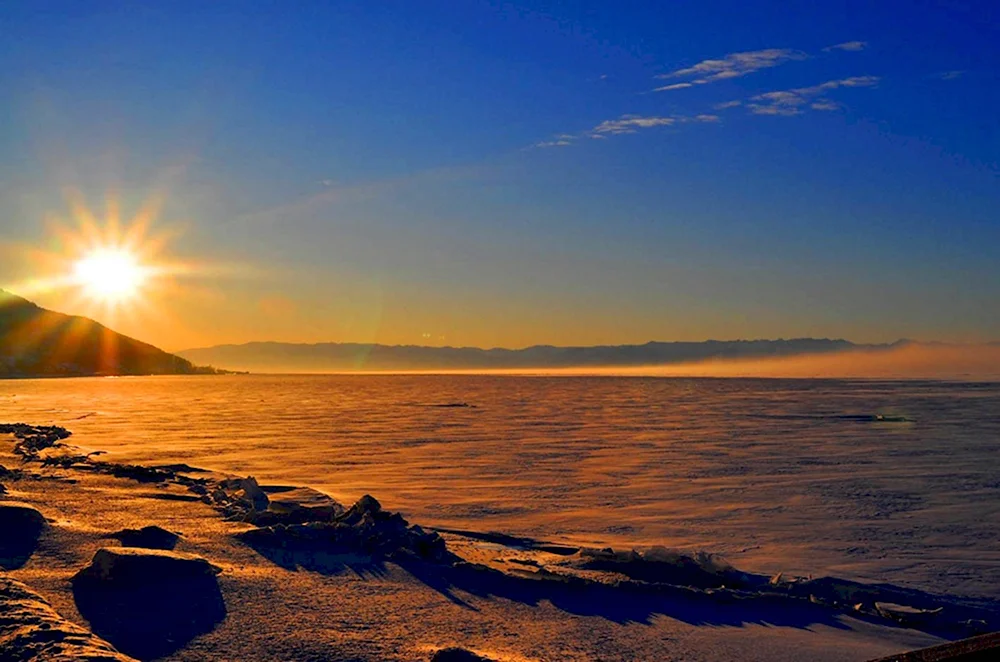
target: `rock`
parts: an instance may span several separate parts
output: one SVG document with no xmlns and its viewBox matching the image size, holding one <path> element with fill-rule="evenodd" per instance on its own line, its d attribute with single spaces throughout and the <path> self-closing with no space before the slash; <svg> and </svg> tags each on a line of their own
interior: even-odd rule
<svg viewBox="0 0 1000 662">
<path fill-rule="evenodd" d="M 491 658 L 484 657 L 466 649 L 457 647 L 450 647 L 436 651 L 429 662 L 494 662 Z"/>
<path fill-rule="evenodd" d="M 222 570 L 199 556 L 169 551 L 123 547 L 121 548 L 102 548 L 96 552 L 91 565 L 77 573 L 76 578 L 92 579 L 109 585 L 126 583 L 138 586 L 163 582 L 182 581 L 204 577 L 214 577 Z"/>
<path fill-rule="evenodd" d="M 935 609 L 921 609 L 899 604 L 884 602 L 874 602 L 875 611 L 885 618 L 895 621 L 903 625 L 912 626 L 925 626 L 944 610 L 940 607 Z"/>
<path fill-rule="evenodd" d="M 363 520 L 366 516 L 372 519 L 376 518 L 382 511 L 381 504 L 374 497 L 366 494 L 359 499 L 340 519 L 343 523 L 353 525 L 357 524 Z"/>
<path fill-rule="evenodd" d="M 750 577 L 734 568 L 717 556 L 700 552 L 690 555 L 657 546 L 644 551 L 617 551 L 610 549 L 581 549 L 578 559 L 567 561 L 566 565 L 580 569 L 619 573 L 631 579 L 656 584 L 665 584 L 707 589 L 720 587 L 741 588 L 751 584 Z"/>
<path fill-rule="evenodd" d="M 60 446 L 61 441 L 71 436 L 71 432 L 58 426 L 36 426 L 19 423 L 14 424 L 0 424 L 0 434 L 12 434 L 18 440 L 14 447 L 14 452 L 28 459 L 36 459 L 41 451 L 50 448 Z"/>
<path fill-rule="evenodd" d="M 111 534 L 107 537 L 119 540 L 124 547 L 133 547 L 166 550 L 172 550 L 179 540 L 179 536 L 158 526 L 153 525 L 137 529 L 125 529 Z"/>
<path fill-rule="evenodd" d="M 221 507 L 231 517 L 245 516 L 256 511 L 265 511 L 268 507 L 269 499 L 266 493 L 262 490 L 254 477 L 250 476 L 245 478 L 237 478 L 220 481 L 218 487 L 212 495 L 213 501 Z"/>
<path fill-rule="evenodd" d="M 41 597 L 19 582 L 0 577 L 0 660 L 85 660 L 93 662 L 135 662 L 134 659 L 119 653 L 112 645 L 81 627 L 63 618 Z"/>
<path fill-rule="evenodd" d="M 271 526 L 277 524 L 301 524 L 311 522 L 329 522 L 343 514 L 345 510 L 341 504 L 322 492 L 306 487 L 291 488 L 279 487 L 262 487 L 270 500 L 265 511 L 255 510 L 247 514 L 246 520 L 259 526 Z"/>
<path fill-rule="evenodd" d="M 418 526 L 410 526 L 401 515 L 383 510 L 376 498 L 366 495 L 345 512 L 331 521 L 286 525 L 281 524 L 253 529 L 236 536 L 263 555 L 286 568 L 302 567 L 319 571 L 334 571 L 340 562 L 329 558 L 338 555 L 351 555 L 377 564 L 385 560 L 416 560 L 450 564 L 457 559 L 447 548 L 443 538 L 432 532 L 426 532 Z"/>
<path fill-rule="evenodd" d="M 9 469 L 2 465 L 0 465 L 0 478 L 12 480 L 17 480 L 23 478 L 24 474 L 22 470 L 18 469 Z"/>
<path fill-rule="evenodd" d="M 0 503 L 0 568 L 7 569 L 17 569 L 24 565 L 33 553 L 46 523 L 44 516 L 34 508 L 26 505 L 13 503 Z"/>
<path fill-rule="evenodd" d="M 209 473 L 208 470 L 190 466 L 190 465 L 183 463 L 175 463 L 173 464 L 156 465 L 150 468 L 175 473 Z"/>
<path fill-rule="evenodd" d="M 160 469 L 139 465 L 108 463 L 94 463 L 98 468 L 116 477 L 123 478 L 128 478 L 143 483 L 156 483 L 168 481 L 174 478 L 176 474 Z"/>
<path fill-rule="evenodd" d="M 142 659 L 165 657 L 182 648 L 192 639 L 211 630 L 226 617 L 226 608 L 215 576 L 222 570 L 201 557 L 169 551 L 131 548 L 104 548 L 97 551 L 91 564 L 73 577 L 74 598 L 80 614 L 89 621 L 94 632 L 111 642 L 121 651 Z"/>
</svg>

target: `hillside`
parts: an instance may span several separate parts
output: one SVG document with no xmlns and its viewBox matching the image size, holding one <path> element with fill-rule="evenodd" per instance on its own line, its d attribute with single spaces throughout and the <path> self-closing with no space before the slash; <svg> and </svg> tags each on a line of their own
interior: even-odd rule
<svg viewBox="0 0 1000 662">
<path fill-rule="evenodd" d="M 153 346 L 115 332 L 88 318 L 67 315 L 44 309 L 22 298 L 0 290 L 0 377 L 37 377 L 103 375 L 187 374 L 213 371 L 195 367 L 190 361 L 163 351 Z"/>
<path fill-rule="evenodd" d="M 886 346 L 859 345 L 843 340 L 815 339 L 794 339 L 790 340 L 752 340 L 685 342 L 652 342 L 641 345 L 575 347 L 535 346 L 522 349 L 493 349 L 341 343 L 301 344 L 257 342 L 240 345 L 227 345 L 182 351 L 180 355 L 195 362 L 221 366 L 228 369 L 261 372 L 318 372 L 400 370 L 449 370 L 516 369 L 664 365 L 716 359 L 761 358 L 829 353 L 864 348 L 881 348 Z"/>
</svg>

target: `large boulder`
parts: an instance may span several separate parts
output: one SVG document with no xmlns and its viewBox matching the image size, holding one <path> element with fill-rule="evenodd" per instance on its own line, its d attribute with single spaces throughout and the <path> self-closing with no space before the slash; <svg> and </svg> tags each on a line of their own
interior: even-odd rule
<svg viewBox="0 0 1000 662">
<path fill-rule="evenodd" d="M 227 611 L 215 576 L 222 570 L 201 557 L 162 550 L 127 548 L 104 548 L 97 551 L 91 564 L 76 574 L 73 580 L 74 597 L 81 615 L 89 621 L 94 632 L 111 642 L 121 651 L 142 659 L 162 657 L 179 650 L 192 639 L 211 630 L 224 619 Z"/>
<path fill-rule="evenodd" d="M 179 535 L 154 525 L 150 525 L 137 529 L 124 529 L 108 535 L 107 537 L 119 540 L 124 547 L 171 550 L 175 547 L 179 539 Z"/>
<path fill-rule="evenodd" d="M 86 660 L 92 662 L 134 662 L 134 659 L 121 654 L 109 643 L 81 627 L 63 618 L 41 597 L 19 582 L 0 577 L 0 661 L 33 660 L 43 661 Z"/>
<path fill-rule="evenodd" d="M 44 516 L 36 509 L 28 505 L 4 502 L 0 504 L 0 569 L 17 569 L 24 565 L 33 553 L 37 546 L 38 540 L 46 524 Z"/>
<path fill-rule="evenodd" d="M 91 565 L 77 573 L 76 577 L 100 582 L 109 587 L 119 584 L 129 584 L 133 586 L 154 585 L 165 582 L 184 581 L 209 577 L 214 578 L 222 569 L 195 555 L 162 550 L 123 547 L 121 548 L 102 548 L 96 552 Z"/>
</svg>

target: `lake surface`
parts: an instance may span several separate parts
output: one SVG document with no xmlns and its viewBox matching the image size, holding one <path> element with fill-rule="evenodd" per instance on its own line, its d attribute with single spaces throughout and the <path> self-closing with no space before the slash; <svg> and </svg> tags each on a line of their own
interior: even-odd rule
<svg viewBox="0 0 1000 662">
<path fill-rule="evenodd" d="M 1000 384 L 980 383 L 592 377 L 438 376 L 259 376 L 124 378 L 0 381 L 0 421 L 63 425 L 74 431 L 73 444 L 108 451 L 115 460 L 149 463 L 180 462 L 259 478 L 262 482 L 312 485 L 347 503 L 368 492 L 421 525 L 504 532 L 591 545 L 623 547 L 655 545 L 720 552 L 741 569 L 884 581 L 941 592 L 1000 598 Z"/>
</svg>

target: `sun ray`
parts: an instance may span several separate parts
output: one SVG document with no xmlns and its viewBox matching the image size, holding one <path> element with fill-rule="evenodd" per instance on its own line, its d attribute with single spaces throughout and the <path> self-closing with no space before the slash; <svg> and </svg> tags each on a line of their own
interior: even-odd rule
<svg viewBox="0 0 1000 662">
<path fill-rule="evenodd" d="M 159 215 L 166 198 L 160 193 L 155 193 L 145 201 L 137 214 L 132 218 L 129 228 L 124 237 L 123 243 L 127 245 L 136 245 L 140 243 L 149 230 L 153 222 Z"/>
<path fill-rule="evenodd" d="M 109 193 L 105 198 L 105 207 L 106 223 L 108 228 L 108 232 L 116 234 L 118 233 L 121 221 L 120 210 L 120 205 L 117 196 Z"/>
</svg>

